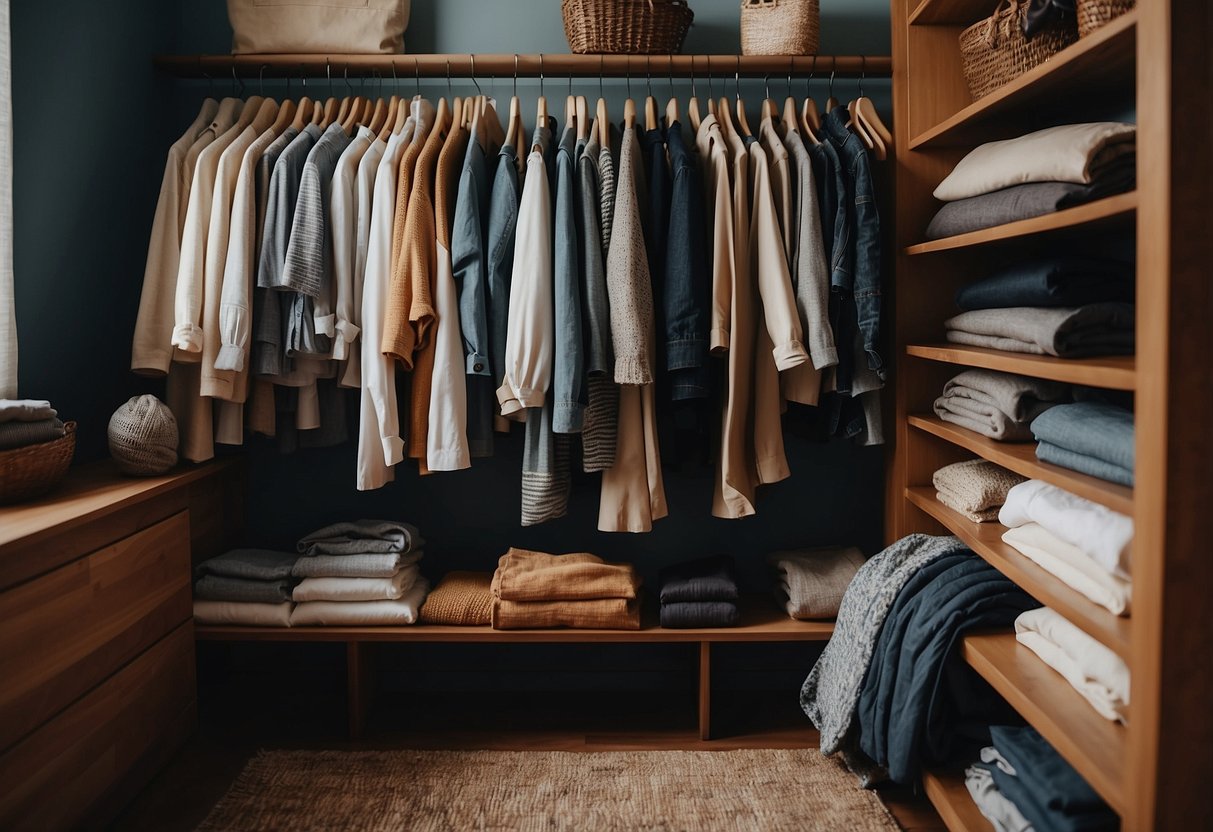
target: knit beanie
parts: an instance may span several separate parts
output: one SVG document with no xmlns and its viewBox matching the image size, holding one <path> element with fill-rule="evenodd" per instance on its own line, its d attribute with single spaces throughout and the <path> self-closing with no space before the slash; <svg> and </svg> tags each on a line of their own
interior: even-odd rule
<svg viewBox="0 0 1213 832">
<path fill-rule="evenodd" d="M 153 395 L 146 394 L 132 398 L 113 413 L 108 426 L 108 444 L 111 455 L 123 473 L 138 476 L 151 476 L 165 473 L 177 463 L 178 430 L 176 421 L 170 409 Z"/>
</svg>

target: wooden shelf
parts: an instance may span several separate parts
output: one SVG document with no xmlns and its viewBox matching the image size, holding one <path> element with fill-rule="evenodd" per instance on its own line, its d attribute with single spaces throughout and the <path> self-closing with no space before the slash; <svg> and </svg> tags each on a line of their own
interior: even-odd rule
<svg viewBox="0 0 1213 832">
<path fill-rule="evenodd" d="M 1095 230 L 1124 222 L 1135 213 L 1137 205 L 1136 192 L 1128 192 L 1056 212 L 945 238 L 921 243 L 906 248 L 906 254 L 915 255 L 966 248 L 1012 240 L 1031 235 L 1063 231 L 1081 227 L 1085 230 Z"/>
<path fill-rule="evenodd" d="M 910 150 L 919 150 L 929 147 L 974 145 L 987 140 L 1007 137 L 1004 132 L 1026 122 L 1040 109 L 1064 101 L 1073 101 L 1103 95 L 1123 94 L 1134 89 L 1138 11 L 1131 10 L 998 90 L 967 106 L 946 120 L 909 140 Z M 980 18 L 970 16 L 971 9 L 980 0 L 923 0 L 910 19 L 913 23 L 936 22 L 968 23 Z M 943 19 L 934 19 L 933 14 L 941 15 Z M 1132 103 L 1131 93 L 1125 103 Z"/>
<path fill-rule="evenodd" d="M 975 523 L 938 501 L 933 487 L 920 486 L 906 489 L 905 496 L 912 503 L 940 522 L 985 560 L 1039 601 L 1053 609 L 1089 635 L 1128 661 L 1131 654 L 1130 641 L 1131 619 L 1117 616 L 1079 593 L 1002 541 L 1001 536 L 1007 529 L 999 523 Z"/>
<path fill-rule="evenodd" d="M 954 344 L 908 345 L 905 352 L 911 356 L 940 362 L 1007 372 L 1038 378 L 1102 388 L 1132 391 L 1136 386 L 1135 356 L 1116 356 L 1081 359 L 1071 359 L 1007 352 L 999 350 Z"/>
<path fill-rule="evenodd" d="M 1126 732 L 1123 726 L 1105 719 L 1060 675 L 1046 665 L 1027 648 L 1019 644 L 1012 633 L 969 635 L 963 641 L 962 654 L 964 659 L 1004 697 L 1087 781 L 1117 812 L 1123 813 L 1126 805 L 1123 770 L 1127 762 Z"/>
<path fill-rule="evenodd" d="M 790 642 L 827 641 L 833 633 L 834 621 L 796 621 L 775 606 L 772 599 L 748 598 L 744 601 L 741 626 L 726 628 L 666 629 L 656 624 L 656 615 L 646 611 L 640 630 L 562 629 L 512 630 L 495 630 L 488 626 L 418 625 L 396 627 L 307 627 L 289 628 L 197 625 L 194 629 L 199 640 L 218 641 L 380 642 L 459 643 L 572 643 L 595 642 L 637 643 L 754 642 Z"/>
<path fill-rule="evenodd" d="M 967 429 L 944 421 L 934 416 L 910 415 L 907 420 L 911 426 L 941 438 L 1026 477 L 1045 481 L 1077 495 L 1104 505 L 1122 514 L 1133 516 L 1133 489 L 1038 460 L 1035 453 L 1036 445 L 1030 442 L 1026 443 L 1000 442 Z"/>
<path fill-rule="evenodd" d="M 926 770 L 922 776 L 924 790 L 949 832 L 994 832 L 994 827 L 981 813 L 972 798 L 964 782 L 964 774 L 962 770 Z"/>
<path fill-rule="evenodd" d="M 992 7 L 988 0 L 920 0 L 910 14 L 907 21 L 912 25 L 947 24 L 956 24 L 967 25 L 990 16 Z"/>
</svg>

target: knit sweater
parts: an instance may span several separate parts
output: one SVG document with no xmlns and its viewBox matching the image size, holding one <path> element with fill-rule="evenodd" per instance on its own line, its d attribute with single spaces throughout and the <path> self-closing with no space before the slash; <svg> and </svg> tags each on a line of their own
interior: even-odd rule
<svg viewBox="0 0 1213 832">
<path fill-rule="evenodd" d="M 620 160 L 611 242 L 607 256 L 606 271 L 615 364 L 614 379 L 618 384 L 646 385 L 654 382 L 650 346 L 654 324 L 653 297 L 647 258 L 640 205 L 644 179 L 640 149 L 635 130 L 625 130 Z"/>
</svg>

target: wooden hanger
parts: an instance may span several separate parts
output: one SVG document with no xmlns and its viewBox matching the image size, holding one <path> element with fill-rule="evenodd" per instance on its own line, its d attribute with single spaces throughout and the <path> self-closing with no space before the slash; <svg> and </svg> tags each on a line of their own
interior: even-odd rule
<svg viewBox="0 0 1213 832">
<path fill-rule="evenodd" d="M 665 120 L 666 128 L 669 129 L 673 124 L 682 122 L 679 115 L 678 99 L 672 96 L 667 104 L 665 115 Z"/>
<path fill-rule="evenodd" d="M 314 107 L 314 102 L 309 97 L 305 96 L 299 100 L 294 121 L 291 123 L 291 127 L 297 131 L 301 131 L 311 120 Z"/>
<path fill-rule="evenodd" d="M 853 121 L 862 126 L 871 142 L 873 148 L 878 159 L 883 160 L 887 158 L 889 148 L 893 146 L 893 138 L 891 132 L 883 122 L 870 98 L 865 96 L 863 90 L 863 83 L 866 67 L 866 58 L 862 58 L 863 62 L 859 87 L 859 95 L 851 104 L 849 111 Z"/>
<path fill-rule="evenodd" d="M 325 129 L 330 124 L 332 119 L 337 114 L 337 103 L 336 99 L 331 97 L 321 106 L 317 106 L 313 122 L 318 128 Z"/>
<path fill-rule="evenodd" d="M 391 101 L 381 98 L 375 102 L 367 126 L 374 134 L 378 135 L 383 129 L 384 125 L 389 119 L 389 115 L 394 113 L 395 100 Z"/>
<path fill-rule="evenodd" d="M 691 58 L 691 95 L 688 105 L 688 120 L 691 126 L 693 133 L 697 134 L 703 119 L 701 113 L 700 104 L 697 95 L 694 68 L 694 55 Z M 709 96 L 709 110 L 711 108 L 710 95 Z M 710 71 L 710 61 L 709 63 L 709 73 Z"/>
<path fill-rule="evenodd" d="M 596 108 L 595 123 L 599 143 L 601 147 L 609 149 L 609 138 L 610 124 L 606 101 L 601 96 L 597 102 Z"/>
<path fill-rule="evenodd" d="M 583 143 L 588 140 L 590 125 L 588 115 L 588 103 L 585 96 L 578 96 L 576 100 L 577 140 Z"/>
<path fill-rule="evenodd" d="M 735 72 L 735 84 L 736 96 L 735 100 L 736 114 L 736 130 L 742 139 L 753 137 L 754 135 L 748 124 L 745 112 L 745 107 L 744 102 L 740 95 L 740 82 L 739 78 L 740 60 L 740 56 L 737 59 L 737 68 Z"/>
<path fill-rule="evenodd" d="M 624 110 L 624 126 L 626 130 L 632 130 L 635 126 L 637 114 L 636 102 L 630 97 L 625 101 Z"/>
<path fill-rule="evenodd" d="M 361 120 L 363 107 L 364 99 L 360 97 L 356 97 L 351 100 L 345 114 L 345 118 L 339 120 L 340 125 L 347 136 L 352 136 Z"/>
<path fill-rule="evenodd" d="M 238 118 L 232 129 L 237 134 L 253 123 L 260 112 L 265 99 L 257 95 L 253 95 L 245 102 Z"/>
<path fill-rule="evenodd" d="M 486 151 L 490 153 L 496 153 L 501 146 L 505 143 L 506 135 L 503 129 L 493 101 L 486 97 L 479 115 L 479 129 L 484 139 Z"/>
<path fill-rule="evenodd" d="M 397 95 L 392 95 L 389 101 L 387 113 L 384 121 L 380 127 L 376 132 L 378 139 L 386 142 L 394 130 L 395 123 L 401 110 L 401 98 Z"/>
<path fill-rule="evenodd" d="M 832 66 L 829 82 L 828 96 L 825 105 L 825 112 L 828 113 L 833 111 L 840 103 L 833 93 L 833 86 L 836 70 Z"/>
<path fill-rule="evenodd" d="M 717 103 L 716 114 L 721 126 L 722 131 L 727 135 L 737 135 L 730 112 L 729 102 L 727 98 L 722 96 Z"/>
<path fill-rule="evenodd" d="M 269 129 L 275 122 L 278 115 L 279 107 L 278 103 L 272 99 L 268 98 L 264 98 L 253 119 L 250 123 L 255 132 L 259 135 Z"/>
<path fill-rule="evenodd" d="M 269 129 L 276 136 L 281 135 L 291 124 L 296 115 L 297 108 L 295 102 L 288 99 L 283 101 L 279 107 L 276 119 Z"/>
</svg>

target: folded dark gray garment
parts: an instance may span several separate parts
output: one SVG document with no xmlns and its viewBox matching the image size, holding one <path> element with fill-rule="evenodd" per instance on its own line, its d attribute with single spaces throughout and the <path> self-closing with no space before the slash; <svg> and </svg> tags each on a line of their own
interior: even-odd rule
<svg viewBox="0 0 1213 832">
<path fill-rule="evenodd" d="M 1099 302 L 1134 302 L 1134 269 L 1132 264 L 1118 261 L 1078 257 L 1054 257 L 1018 263 L 958 290 L 955 300 L 958 307 L 963 310 L 1021 307 L 1076 307 Z"/>
<path fill-rule="evenodd" d="M 308 555 L 339 555 L 405 553 L 420 547 L 423 543 L 418 531 L 413 525 L 401 522 L 377 520 L 358 520 L 350 522 L 339 522 L 315 531 L 301 539 L 297 546 L 299 552 Z"/>
<path fill-rule="evenodd" d="M 49 418 L 35 421 L 13 421 L 0 423 L 0 450 L 24 447 L 49 441 L 60 438 L 64 435 L 65 429 L 62 421 L 57 418 Z"/>
<path fill-rule="evenodd" d="M 271 581 L 290 578 L 295 564 L 300 558 L 296 553 L 257 549 L 236 549 L 202 562 L 195 570 L 198 576 L 210 575 L 258 581 Z"/>
<path fill-rule="evenodd" d="M 1043 413 L 1032 422 L 1031 429 L 1038 441 L 1046 446 L 1043 454 L 1038 444 L 1037 456 L 1046 461 L 1126 485 L 1132 485 L 1135 462 L 1135 434 L 1133 413 L 1122 408 L 1098 402 L 1081 402 L 1055 407 Z M 1084 462 L 1084 458 L 1106 463 L 1106 467 Z M 1054 447 L 1062 453 L 1053 453 Z"/>
<path fill-rule="evenodd" d="M 1019 185 L 981 195 L 958 200 L 945 204 L 927 226 L 926 236 L 928 240 L 940 239 L 1047 214 L 1131 190 L 1135 183 L 1135 153 L 1118 157 L 1115 162 L 1103 169 L 1095 181 L 1087 185 L 1059 182 L 1042 182 Z"/>
<path fill-rule="evenodd" d="M 294 565 L 293 575 L 300 578 L 313 577 L 390 578 L 402 568 L 415 563 L 421 559 L 423 552 L 415 551 L 408 553 L 358 554 L 348 555 L 317 555 L 300 557 Z"/>
<path fill-rule="evenodd" d="M 726 555 L 720 555 L 701 558 L 663 568 L 659 571 L 660 599 L 662 603 L 708 601 L 731 601 L 737 599 L 738 593 L 733 558 Z"/>
<path fill-rule="evenodd" d="M 201 577 L 195 584 L 195 597 L 206 600 L 219 601 L 275 604 L 291 600 L 294 583 L 291 579 L 271 580 L 252 580 L 209 574 Z"/>
<path fill-rule="evenodd" d="M 1001 441 L 1031 441 L 1032 435 L 1029 425 L 1031 421 L 1050 407 L 1070 399 L 1069 385 L 1007 373 L 985 370 L 969 370 L 956 376 L 945 385 L 942 396 L 934 402 L 934 410 L 940 418 Z"/>
<path fill-rule="evenodd" d="M 739 609 L 736 603 L 728 601 L 703 601 L 699 602 L 684 602 L 662 603 L 660 611 L 660 625 L 665 628 L 675 629 L 736 626 L 740 619 Z"/>
<path fill-rule="evenodd" d="M 949 342 L 1013 352 L 1073 358 L 1104 355 L 1133 354 L 1135 344 L 1134 329 L 1135 307 L 1129 304 L 1115 303 L 1098 303 L 1076 308 L 1044 308 L 1022 307 L 964 312 L 945 321 L 946 337 Z"/>
</svg>

